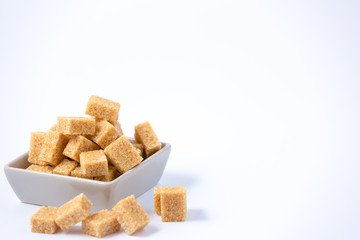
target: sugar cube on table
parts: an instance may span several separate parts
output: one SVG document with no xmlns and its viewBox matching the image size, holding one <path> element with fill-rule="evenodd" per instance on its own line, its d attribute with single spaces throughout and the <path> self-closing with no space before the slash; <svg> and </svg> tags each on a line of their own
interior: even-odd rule
<svg viewBox="0 0 360 240">
<path fill-rule="evenodd" d="M 156 213 L 161 216 L 161 220 L 164 222 L 171 222 L 186 221 L 186 188 L 178 186 L 176 187 L 162 187 L 154 188 L 154 208 Z"/>
<path fill-rule="evenodd" d="M 117 215 L 115 212 L 111 211 L 105 209 L 91 215 L 82 221 L 82 232 L 91 236 L 101 238 L 112 233 L 118 232 L 120 229 L 120 225 L 117 219 Z"/>
<path fill-rule="evenodd" d="M 57 212 L 57 208 L 55 207 L 47 207 L 43 206 L 34 214 L 33 214 L 30 220 L 31 226 L 31 231 L 35 233 L 44 233 L 51 234 L 55 233 L 58 229 L 59 228 L 57 224 L 55 222 L 55 217 Z"/>
<path fill-rule="evenodd" d="M 140 230 L 144 228 L 150 221 L 150 219 L 148 215 L 145 211 L 141 206 L 139 202 L 135 199 L 134 195 L 132 195 L 128 197 L 121 200 L 114 206 L 112 210 L 118 213 L 118 220 L 122 227 L 128 235 L 131 235 Z"/>
<path fill-rule="evenodd" d="M 89 214 L 92 207 L 92 203 L 89 199 L 88 201 L 87 197 L 82 193 L 75 197 L 58 208 L 55 219 L 56 224 L 63 230 L 65 230 L 73 226 L 79 222 L 85 219 Z"/>
</svg>

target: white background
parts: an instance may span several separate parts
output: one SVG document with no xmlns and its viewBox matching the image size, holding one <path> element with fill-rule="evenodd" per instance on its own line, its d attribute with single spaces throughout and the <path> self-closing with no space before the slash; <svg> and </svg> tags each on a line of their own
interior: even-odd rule
<svg viewBox="0 0 360 240">
<path fill-rule="evenodd" d="M 152 189 L 138 199 L 152 219 L 150 225 L 132 238 L 163 239 L 197 239 L 201 237 L 248 239 L 360 239 L 360 209 L 360 117 L 359 112 L 360 8 L 359 1 L 290 1 L 172 0 L 76 1 L 8 1 L 0 0 L 0 125 L 1 167 L 27 150 L 31 131 L 47 130 L 56 121 L 56 116 L 83 116 L 88 98 L 93 94 L 121 102 L 120 121 L 126 135 L 132 136 L 134 125 L 147 120 L 151 123 L 161 141 L 172 144 L 173 149 L 167 166 L 158 186 L 182 185 L 188 188 L 188 220 L 183 223 L 162 223 L 153 210 Z M 40 207 L 21 203 L 13 192 L 2 171 L 0 175 L 0 227 L 2 237 L 21 239 L 91 239 L 81 234 L 80 225 L 51 236 L 31 233 L 29 218 Z M 110 239 L 130 238 L 123 232 L 106 237 Z"/>
</svg>

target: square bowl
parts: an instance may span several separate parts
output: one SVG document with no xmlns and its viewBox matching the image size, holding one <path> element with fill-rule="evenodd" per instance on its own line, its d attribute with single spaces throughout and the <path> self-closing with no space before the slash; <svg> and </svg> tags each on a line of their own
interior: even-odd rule
<svg viewBox="0 0 360 240">
<path fill-rule="evenodd" d="M 26 168 L 31 164 L 27 161 L 28 157 L 28 152 L 20 156 L 3 167 L 8 181 L 19 199 L 23 202 L 39 205 L 59 207 L 80 193 L 84 193 L 93 203 L 92 212 L 96 212 L 103 209 L 110 209 L 121 199 L 133 194 L 137 197 L 144 193 L 157 184 L 162 175 L 171 151 L 171 145 L 167 143 L 162 143 L 162 147 L 160 150 L 144 160 L 137 166 L 110 182 L 104 182 L 93 180 L 55 174 L 26 170 Z"/>
</svg>

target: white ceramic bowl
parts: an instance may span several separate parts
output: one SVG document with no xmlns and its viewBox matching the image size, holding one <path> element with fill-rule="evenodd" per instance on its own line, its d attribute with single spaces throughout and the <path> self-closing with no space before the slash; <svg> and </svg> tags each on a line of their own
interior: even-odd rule
<svg viewBox="0 0 360 240">
<path fill-rule="evenodd" d="M 142 162 L 137 166 L 110 182 L 105 182 L 61 175 L 25 170 L 31 164 L 27 161 L 28 157 L 28 152 L 22 155 L 4 166 L 4 170 L 7 178 L 16 195 L 22 202 L 47 206 L 60 206 L 80 193 L 84 193 L 93 203 L 92 212 L 98 211 L 102 209 L 110 209 L 121 199 L 133 194 L 137 197 L 144 193 L 158 183 L 162 175 L 171 151 L 171 145 L 167 143 L 162 143 L 162 148 L 157 152 Z"/>
</svg>

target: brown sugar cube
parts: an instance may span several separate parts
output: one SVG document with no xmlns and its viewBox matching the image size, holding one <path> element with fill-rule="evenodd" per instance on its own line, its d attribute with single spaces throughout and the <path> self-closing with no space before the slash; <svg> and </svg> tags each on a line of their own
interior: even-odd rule
<svg viewBox="0 0 360 240">
<path fill-rule="evenodd" d="M 31 163 L 39 165 L 48 165 L 47 162 L 46 162 L 39 160 L 39 156 L 41 152 L 43 144 L 45 140 L 46 134 L 45 132 L 33 132 L 31 133 L 30 144 L 30 148 L 28 157 L 28 161 Z"/>
<path fill-rule="evenodd" d="M 115 212 L 107 210 L 102 210 L 89 216 L 84 220 L 82 222 L 82 232 L 85 234 L 96 237 L 101 238 L 112 233 L 118 232 L 120 229 L 120 225 L 118 221 L 117 220 L 117 215 Z"/>
<path fill-rule="evenodd" d="M 156 152 L 161 149 L 161 144 L 151 126 L 149 122 L 145 122 L 145 123 L 138 124 L 135 128 L 135 134 L 134 136 L 136 141 L 143 144 L 145 151 L 145 156 L 148 157 L 155 153 Z"/>
<path fill-rule="evenodd" d="M 93 177 L 87 176 L 83 171 L 79 165 L 78 167 L 77 167 L 73 170 L 71 171 L 70 176 L 75 177 L 89 179 L 93 179 Z"/>
<path fill-rule="evenodd" d="M 101 149 L 98 145 L 94 143 L 90 140 L 80 135 L 70 139 L 63 152 L 63 156 L 64 155 L 78 162 L 80 162 L 80 153 L 83 152 Z"/>
<path fill-rule="evenodd" d="M 160 194 L 161 188 L 155 187 L 154 190 L 154 209 L 157 215 L 161 216 L 161 207 Z"/>
<path fill-rule="evenodd" d="M 89 214 L 92 206 L 92 203 L 89 199 L 88 201 L 87 197 L 82 193 L 77 196 L 60 207 L 58 208 L 55 219 L 56 224 L 63 230 L 65 230 L 85 219 Z"/>
<path fill-rule="evenodd" d="M 154 208 L 157 215 L 161 216 L 161 192 L 171 191 L 171 188 L 173 187 L 155 187 L 154 190 Z"/>
<path fill-rule="evenodd" d="M 103 176 L 98 176 L 93 179 L 100 181 L 104 181 L 108 182 L 113 180 L 117 178 L 117 177 L 121 175 L 120 174 L 118 170 L 113 166 L 109 166 L 108 169 L 108 174 L 107 174 Z"/>
<path fill-rule="evenodd" d="M 123 173 L 129 170 L 139 164 L 142 160 L 143 159 L 139 154 L 136 149 L 123 134 L 121 137 L 120 137 L 108 146 L 104 151 L 109 161 L 121 172 L 119 173 Z"/>
<path fill-rule="evenodd" d="M 120 104 L 116 102 L 107 99 L 92 95 L 89 100 L 87 106 L 85 114 L 92 116 L 98 119 L 103 119 L 107 120 L 114 121 L 118 119 L 118 113 L 120 108 Z"/>
<path fill-rule="evenodd" d="M 114 206 L 112 210 L 117 212 L 118 214 L 118 218 L 117 218 L 122 227 L 128 235 L 131 235 L 137 231 L 138 231 L 144 228 L 150 221 L 150 219 L 148 215 L 135 198 L 133 194 L 130 196 L 121 200 Z"/>
<path fill-rule="evenodd" d="M 52 173 L 54 168 L 55 167 L 49 166 L 42 166 L 34 164 L 30 165 L 27 169 L 26 167 L 27 170 L 40 171 L 38 172 Z"/>
<path fill-rule="evenodd" d="M 57 117 L 58 121 L 57 125 L 56 130 L 57 131 L 64 134 L 73 135 L 81 135 L 79 134 L 88 135 L 94 135 L 95 133 L 95 119 L 91 118 L 79 117 Z"/>
<path fill-rule="evenodd" d="M 171 222 L 186 221 L 186 187 L 161 187 L 154 189 L 154 205 L 155 211 L 159 216 L 161 213 L 161 220 L 164 222 Z"/>
<path fill-rule="evenodd" d="M 137 149 L 138 149 L 138 154 L 139 152 L 140 156 L 144 157 L 144 146 L 140 143 L 138 143 L 134 140 L 129 140 L 133 146 Z"/>
<path fill-rule="evenodd" d="M 55 233 L 58 229 L 58 225 L 55 222 L 55 216 L 57 211 L 57 207 L 47 207 L 43 206 L 34 214 L 33 214 L 30 220 L 31 226 L 31 231 L 35 233 L 44 233 L 51 234 Z"/>
<path fill-rule="evenodd" d="M 65 159 L 60 163 L 53 169 L 53 173 L 56 174 L 70 176 L 71 172 L 78 166 L 78 163 L 74 161 L 66 159 Z"/>
<path fill-rule="evenodd" d="M 57 124 L 56 124 L 52 125 L 52 127 L 48 130 L 51 131 L 60 132 L 58 131 L 57 130 Z M 63 134 L 69 139 L 70 139 L 75 136 L 77 135 L 75 135 Z"/>
<path fill-rule="evenodd" d="M 54 124 L 54 126 L 53 124 L 49 130 L 52 131 L 57 131 L 57 124 Z"/>
<path fill-rule="evenodd" d="M 39 156 L 39 160 L 46 162 L 50 165 L 55 166 L 64 159 L 64 157 L 62 153 L 68 141 L 68 138 L 64 135 L 58 132 L 50 131 L 49 130 L 46 134 L 42 148 L 41 152 Z"/>
<path fill-rule="evenodd" d="M 122 132 L 121 124 L 116 120 L 114 121 L 109 121 L 118 131 L 121 137 L 122 134 L 123 136 L 123 130 Z"/>
<path fill-rule="evenodd" d="M 105 120 L 97 120 L 96 123 L 96 131 L 94 136 L 89 136 L 91 140 L 92 140 L 96 143 L 103 149 L 107 148 L 106 147 L 120 136 L 119 132 L 112 124 Z"/>
<path fill-rule="evenodd" d="M 83 152 L 80 155 L 80 164 L 81 168 L 85 175 L 92 177 L 98 176 L 102 176 L 108 174 L 108 162 L 103 150 L 97 150 L 93 151 Z"/>
</svg>

